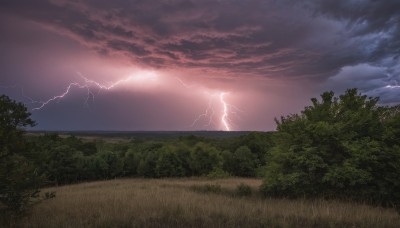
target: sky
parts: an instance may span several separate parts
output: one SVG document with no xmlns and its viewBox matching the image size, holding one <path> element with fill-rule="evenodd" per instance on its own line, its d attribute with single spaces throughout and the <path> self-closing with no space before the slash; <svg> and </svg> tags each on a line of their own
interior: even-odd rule
<svg viewBox="0 0 400 228">
<path fill-rule="evenodd" d="M 37 123 L 36 130 L 120 130 L 124 131 L 179 130 L 270 131 L 276 129 L 274 118 L 299 112 L 310 103 L 310 97 L 317 97 L 325 91 L 333 91 L 338 95 L 349 88 L 358 88 L 362 94 L 379 98 L 382 105 L 400 104 L 400 0 L 394 0 L 153 0 L 0 0 L 0 93 L 24 103 Z"/>
</svg>

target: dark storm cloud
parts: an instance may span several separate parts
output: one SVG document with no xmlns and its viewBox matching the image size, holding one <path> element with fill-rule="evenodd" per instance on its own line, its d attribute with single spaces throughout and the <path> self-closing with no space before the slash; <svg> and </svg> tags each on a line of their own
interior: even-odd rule
<svg viewBox="0 0 400 228">
<path fill-rule="evenodd" d="M 57 0 L 45 1 L 40 0 L 24 1 L 3 1 L 2 8 L 4 12 L 29 19 L 62 33 L 69 35 L 83 44 L 107 55 L 124 54 L 135 62 L 156 67 L 205 68 L 224 72 L 231 75 L 249 75 L 273 78 L 310 78 L 321 81 L 339 74 L 347 67 L 365 64 L 382 68 L 386 73 L 380 75 L 382 83 L 389 73 L 395 79 L 393 68 L 398 65 L 398 61 L 388 61 L 399 58 L 400 48 L 400 0 L 313 0 L 305 1 L 285 0 L 281 1 L 269 0 L 206 0 L 200 1 L 168 0 L 150 1 L 138 0 L 130 1 L 124 0 L 110 1 L 106 0 L 76 1 Z"/>
<path fill-rule="evenodd" d="M 400 1 L 394 0 L 382 0 L 378 1 L 374 0 L 354 0 L 346 1 L 321 0 L 317 1 L 310 1 L 316 11 L 335 19 L 345 23 L 352 33 L 353 37 L 367 37 L 374 34 L 382 36 L 375 44 L 376 46 L 372 51 L 370 58 L 373 60 L 375 58 L 377 59 L 388 54 L 393 54 L 398 57 L 400 53 Z"/>
<path fill-rule="evenodd" d="M 151 53 L 148 51 L 143 47 L 136 44 L 120 40 L 110 40 L 112 41 L 108 41 L 107 46 L 108 47 L 114 50 L 121 51 L 125 51 L 135 56 L 143 56 L 148 55 Z"/>
<path fill-rule="evenodd" d="M 353 61 L 344 61 L 341 65 L 341 71 L 326 82 L 331 84 L 330 88 L 357 87 L 362 91 L 372 96 L 380 96 L 383 104 L 400 103 L 400 88 L 398 87 L 400 80 L 400 1 L 394 0 L 384 0 L 380 1 L 370 0 L 353 0 L 347 1 L 319 0 L 317 1 L 307 1 L 308 5 L 317 15 L 326 17 L 343 24 L 347 34 L 348 40 L 345 44 L 360 47 Z"/>
<path fill-rule="evenodd" d="M 302 53 L 301 40 L 307 38 L 309 30 L 313 29 L 304 22 L 305 16 L 299 15 L 301 23 L 295 24 L 298 19 L 294 17 L 287 19 L 292 10 L 271 1 L 122 1 L 32 1 L 7 1 L 3 3 L 3 10 L 11 14 L 18 15 L 37 22 L 63 33 L 68 34 L 82 43 L 91 47 L 103 50 L 103 53 L 123 52 L 136 61 L 155 66 L 204 67 L 235 72 L 271 76 L 277 73 L 284 73 L 289 76 L 297 74 L 316 73 L 325 73 L 317 69 L 304 69 L 303 62 L 295 59 L 312 58 Z"/>
</svg>

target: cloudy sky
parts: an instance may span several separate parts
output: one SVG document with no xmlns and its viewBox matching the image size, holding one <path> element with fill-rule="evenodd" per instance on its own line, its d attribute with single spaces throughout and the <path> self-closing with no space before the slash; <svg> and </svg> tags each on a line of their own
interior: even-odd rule
<svg viewBox="0 0 400 228">
<path fill-rule="evenodd" d="M 394 0 L 150 0 L 0 0 L 0 92 L 26 104 L 38 123 L 36 129 L 53 130 L 275 130 L 274 117 L 298 112 L 309 103 L 309 99 L 329 90 L 339 94 L 347 88 L 358 87 L 361 92 L 370 96 L 379 96 L 381 104 L 400 104 L 400 0 Z"/>
</svg>

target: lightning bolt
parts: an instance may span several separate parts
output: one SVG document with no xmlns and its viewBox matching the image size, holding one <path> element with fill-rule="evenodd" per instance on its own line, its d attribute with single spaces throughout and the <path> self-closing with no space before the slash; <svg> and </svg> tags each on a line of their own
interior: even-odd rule
<svg viewBox="0 0 400 228">
<path fill-rule="evenodd" d="M 204 119 L 208 119 L 207 123 L 203 126 L 209 126 L 213 125 L 213 118 L 215 111 L 214 113 L 213 102 L 213 97 L 215 96 L 211 96 L 209 99 L 207 108 L 206 108 L 204 112 L 196 117 L 191 126 L 192 127 L 194 127 L 200 120 Z"/>
<path fill-rule="evenodd" d="M 89 79 L 85 77 L 82 73 L 78 72 L 76 73 L 81 76 L 84 80 L 87 85 L 91 84 L 92 85 L 99 88 L 99 89 L 110 90 L 120 85 L 120 84 L 124 84 L 129 82 L 132 81 L 136 81 L 144 79 L 154 80 L 156 79 L 156 75 L 152 74 L 148 74 L 144 76 L 137 75 L 128 77 L 117 81 L 108 86 L 105 85 Z"/>
<path fill-rule="evenodd" d="M 230 131 L 231 129 L 229 122 L 229 116 L 228 112 L 229 112 L 228 108 L 229 106 L 224 99 L 225 92 L 221 92 L 220 95 L 220 101 L 223 107 L 223 113 L 221 119 L 221 121 L 226 131 Z"/>
<path fill-rule="evenodd" d="M 196 86 L 195 84 L 189 85 L 187 84 L 182 80 L 178 77 L 175 77 L 176 80 L 183 86 L 188 89 L 192 88 Z"/>
<path fill-rule="evenodd" d="M 40 110 L 50 103 L 52 102 L 61 100 L 61 99 L 66 97 L 70 92 L 72 88 L 72 87 L 76 87 L 80 89 L 87 89 L 87 97 L 85 101 L 86 106 L 91 96 L 93 101 L 94 101 L 94 94 L 92 91 L 92 87 L 96 88 L 100 90 L 109 90 L 113 89 L 119 85 L 127 83 L 131 81 L 146 79 L 155 80 L 156 76 L 153 74 L 147 74 L 143 76 L 139 75 L 131 76 L 117 81 L 108 86 L 100 83 L 94 80 L 89 79 L 79 72 L 76 72 L 83 80 L 84 83 L 74 82 L 70 83 L 67 87 L 64 92 L 59 95 L 54 96 L 45 101 L 35 101 L 35 103 L 40 103 L 41 105 L 32 109 L 32 111 Z"/>
<path fill-rule="evenodd" d="M 217 92 L 213 94 L 208 93 L 209 97 L 208 105 L 204 112 L 196 117 L 191 126 L 192 127 L 196 126 L 201 120 L 206 121 L 206 125 L 205 123 L 204 126 L 216 126 L 215 119 L 216 112 L 215 111 L 217 108 L 215 103 L 218 97 L 219 108 L 221 113 L 219 118 L 220 126 L 223 130 L 227 131 L 231 131 L 234 125 L 232 120 L 230 116 L 235 114 L 238 118 L 238 112 L 244 112 L 235 106 L 230 104 L 226 101 L 225 96 L 229 94 L 226 92 Z"/>
<path fill-rule="evenodd" d="M 47 105 L 51 102 L 56 101 L 58 101 L 63 98 L 69 94 L 72 87 L 77 87 L 81 89 L 86 88 L 88 92 L 88 95 L 85 103 L 87 104 L 88 100 L 91 94 L 94 97 L 93 93 L 90 91 L 90 87 L 87 85 L 82 85 L 78 83 L 74 82 L 68 85 L 65 91 L 61 94 L 53 97 L 44 102 L 40 102 L 41 104 L 40 106 L 32 109 L 32 111 L 39 110 L 46 106 Z"/>
<path fill-rule="evenodd" d="M 214 121 L 215 117 L 215 98 L 218 96 L 221 110 L 222 108 L 220 119 L 220 126 L 226 131 L 231 131 L 233 124 L 230 115 L 233 114 L 238 115 L 237 111 L 244 112 L 237 107 L 228 103 L 225 99 L 225 95 L 227 95 L 227 92 L 223 92 L 219 91 L 215 93 L 210 93 L 206 91 L 205 92 L 209 97 L 208 104 L 204 112 L 196 117 L 190 127 L 196 126 L 202 119 L 206 121 L 205 127 L 206 126 L 216 125 Z M 197 85 L 190 85 L 186 83 L 179 78 L 175 77 L 178 82 L 183 86 L 188 89 L 192 88 Z"/>
<path fill-rule="evenodd" d="M 227 102 L 225 97 L 229 93 L 219 91 L 211 93 L 210 94 L 209 89 L 194 84 L 190 85 L 186 83 L 176 76 L 175 78 L 185 89 L 193 89 L 193 87 L 197 87 L 205 92 L 209 97 L 207 106 L 204 112 L 195 118 L 191 126 L 192 127 L 196 126 L 201 121 L 206 122 L 204 126 L 218 126 L 215 122 L 218 118 L 222 129 L 231 132 L 233 124 L 230 116 L 232 114 L 238 114 L 232 110 L 241 110 Z M 22 96 L 32 104 L 41 104 L 31 110 L 36 111 L 41 110 L 52 102 L 58 102 L 70 94 L 73 88 L 83 89 L 87 89 L 87 96 L 85 102 L 87 106 L 90 98 L 94 101 L 95 96 L 93 92 L 94 88 L 98 90 L 111 90 L 123 84 L 144 79 L 149 80 L 156 80 L 156 74 L 147 74 L 130 76 L 116 81 L 108 85 L 103 84 L 97 81 L 88 78 L 79 72 L 75 72 L 82 78 L 82 82 L 71 82 L 61 94 L 54 96 L 44 101 L 37 101 L 25 95 L 23 88 L 16 86 L 0 86 L 0 88 L 20 88 Z M 217 108 L 221 110 L 221 114 L 219 118 L 214 117 L 218 112 L 215 111 Z M 219 105 L 216 104 L 217 96 Z"/>
</svg>

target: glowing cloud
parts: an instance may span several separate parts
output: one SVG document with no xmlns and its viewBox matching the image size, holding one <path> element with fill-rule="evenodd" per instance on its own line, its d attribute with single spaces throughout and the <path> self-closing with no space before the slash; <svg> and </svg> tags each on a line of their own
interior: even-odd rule
<svg viewBox="0 0 400 228">
<path fill-rule="evenodd" d="M 155 82 L 160 81 L 159 74 L 151 71 L 143 71 L 141 72 L 137 72 L 130 76 L 112 82 L 107 85 L 88 78 L 80 72 L 76 72 L 81 78 L 83 82 L 71 82 L 61 94 L 52 97 L 44 101 L 36 101 L 30 98 L 31 103 L 39 103 L 40 106 L 33 108 L 32 111 L 36 111 L 41 110 L 51 103 L 54 102 L 58 102 L 72 92 L 72 88 L 84 89 L 87 90 L 87 96 L 85 102 L 87 106 L 90 98 L 94 100 L 95 96 L 93 90 L 113 90 L 124 85 L 128 85 L 137 86 L 138 84 L 143 85 L 150 82 L 154 83 Z M 198 125 L 198 122 L 206 120 L 205 126 L 209 127 L 212 126 L 215 128 L 222 128 L 222 130 L 231 131 L 232 129 L 232 124 L 229 115 L 233 114 L 230 109 L 232 107 L 237 108 L 227 103 L 225 99 L 227 92 L 216 91 L 210 92 L 211 89 L 206 88 L 197 84 L 188 85 L 178 77 L 174 77 L 175 83 L 182 87 L 190 90 L 190 92 L 197 91 L 204 93 L 208 96 L 208 104 L 204 113 L 198 115 L 192 123 L 191 127 Z M 219 125 L 214 122 L 215 118 L 219 120 Z M 164 79 L 164 86 L 170 86 Z M 221 113 L 218 118 L 214 116 L 218 113 Z M 214 111 L 220 108 L 220 112 Z M 217 99 L 218 104 L 215 104 Z"/>
<path fill-rule="evenodd" d="M 130 81 L 143 83 L 149 81 L 156 81 L 159 77 L 153 72 L 142 72 L 114 82 L 109 85 L 105 85 L 94 80 L 89 79 L 79 72 L 76 73 L 83 79 L 84 83 L 74 82 L 70 83 L 62 94 L 54 96 L 45 101 L 34 101 L 33 99 L 29 98 L 32 102 L 30 103 L 40 103 L 41 105 L 32 109 L 32 111 L 40 110 L 50 103 L 54 101 L 58 101 L 68 95 L 73 87 L 76 87 L 80 89 L 87 89 L 86 105 L 91 96 L 94 100 L 94 94 L 91 90 L 95 88 L 102 90 L 111 90 L 120 85 L 129 83 Z"/>
</svg>

